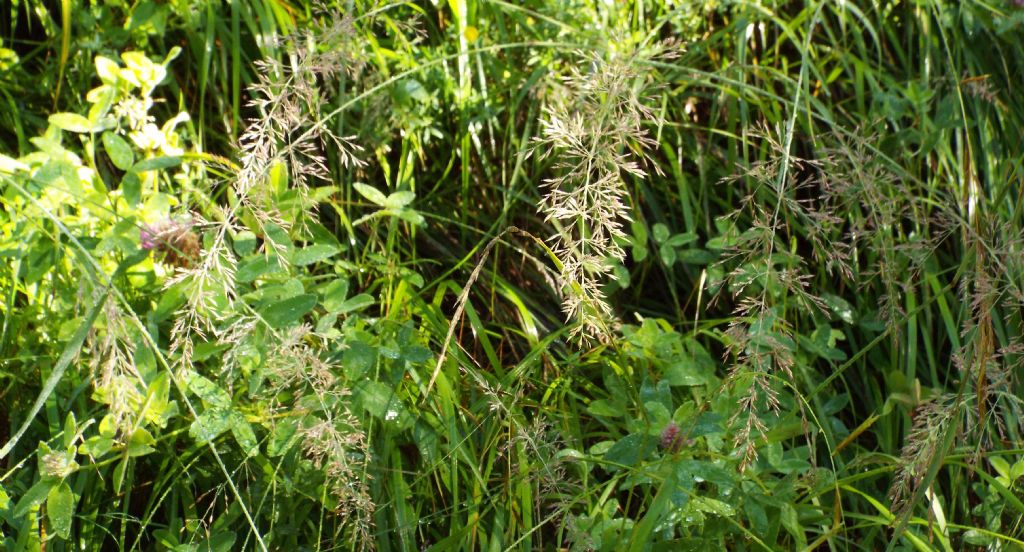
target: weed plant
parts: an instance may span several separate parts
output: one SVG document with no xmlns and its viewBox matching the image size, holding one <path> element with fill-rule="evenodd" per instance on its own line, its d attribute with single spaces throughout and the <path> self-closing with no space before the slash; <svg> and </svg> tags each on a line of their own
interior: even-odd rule
<svg viewBox="0 0 1024 552">
<path fill-rule="evenodd" d="M 22 0 L 0 14 L 0 547 L 6 550 L 1024 550 L 1021 371 L 1024 367 L 1024 212 L 1021 207 L 1024 55 L 1024 11 L 1017 1 L 510 2 L 465 0 L 389 4 L 284 0 L 94 2 Z"/>
</svg>

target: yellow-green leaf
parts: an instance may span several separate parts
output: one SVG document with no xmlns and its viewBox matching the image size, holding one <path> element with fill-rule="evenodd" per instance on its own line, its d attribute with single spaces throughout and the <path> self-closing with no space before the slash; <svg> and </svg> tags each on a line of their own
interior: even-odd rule
<svg viewBox="0 0 1024 552">
<path fill-rule="evenodd" d="M 92 131 L 93 127 L 87 118 L 77 114 L 71 113 L 56 113 L 48 117 L 49 123 L 63 130 L 78 133 L 88 133 Z"/>
<path fill-rule="evenodd" d="M 75 507 L 77 501 L 75 496 L 70 487 L 66 482 L 62 482 L 61 484 L 51 488 L 47 496 L 46 507 L 47 515 L 52 531 L 63 539 L 69 539 Z"/>
<path fill-rule="evenodd" d="M 106 151 L 114 165 L 118 168 L 126 171 L 132 167 L 134 163 L 134 155 L 132 150 L 128 143 L 122 138 L 112 132 L 103 132 L 102 139 Z"/>
</svg>

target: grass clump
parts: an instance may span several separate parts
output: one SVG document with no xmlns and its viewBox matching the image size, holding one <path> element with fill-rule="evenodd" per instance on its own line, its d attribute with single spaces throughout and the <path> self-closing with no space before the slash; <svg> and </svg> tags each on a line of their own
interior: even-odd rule
<svg viewBox="0 0 1024 552">
<path fill-rule="evenodd" d="M 0 257 L 0 547 L 11 550 L 412 550 L 815 550 L 1014 550 L 1024 546 L 1020 524 L 1022 313 L 1021 106 L 1013 100 L 1024 70 L 1023 12 L 1016 2 L 674 2 L 594 4 L 475 2 L 393 4 L 288 2 L 63 4 L 60 10 L 29 0 L 0 15 Z"/>
</svg>

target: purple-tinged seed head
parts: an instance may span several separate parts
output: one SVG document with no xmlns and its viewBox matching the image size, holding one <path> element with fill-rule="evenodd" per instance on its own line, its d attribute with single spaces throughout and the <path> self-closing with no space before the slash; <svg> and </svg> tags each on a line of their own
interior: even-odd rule
<svg viewBox="0 0 1024 552">
<path fill-rule="evenodd" d="M 662 431 L 660 442 L 662 449 L 672 453 L 679 452 L 683 445 L 683 441 L 680 429 L 674 421 L 670 421 Z"/>
</svg>

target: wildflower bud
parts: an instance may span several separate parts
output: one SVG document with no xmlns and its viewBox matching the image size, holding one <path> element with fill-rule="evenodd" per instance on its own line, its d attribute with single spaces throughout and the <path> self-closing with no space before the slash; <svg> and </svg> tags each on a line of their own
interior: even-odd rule
<svg viewBox="0 0 1024 552">
<path fill-rule="evenodd" d="M 662 448 L 666 451 L 673 453 L 679 452 L 683 444 L 682 436 L 680 434 L 680 429 L 674 421 L 670 421 L 662 431 L 660 443 Z"/>
<path fill-rule="evenodd" d="M 40 464 L 41 472 L 46 476 L 63 478 L 69 475 L 79 468 L 79 465 L 75 462 L 73 453 L 69 452 L 49 452 L 43 456 Z"/>
<path fill-rule="evenodd" d="M 157 237 L 153 227 L 146 225 L 140 231 L 140 247 L 144 250 L 153 250 L 157 245 Z"/>
<path fill-rule="evenodd" d="M 188 267 L 199 255 L 201 247 L 198 236 L 191 230 L 192 222 L 181 222 L 171 219 L 166 219 L 151 225 L 145 225 L 140 231 L 140 247 L 145 250 L 155 251 L 163 254 L 164 261 L 169 264 L 181 267 Z"/>
</svg>

